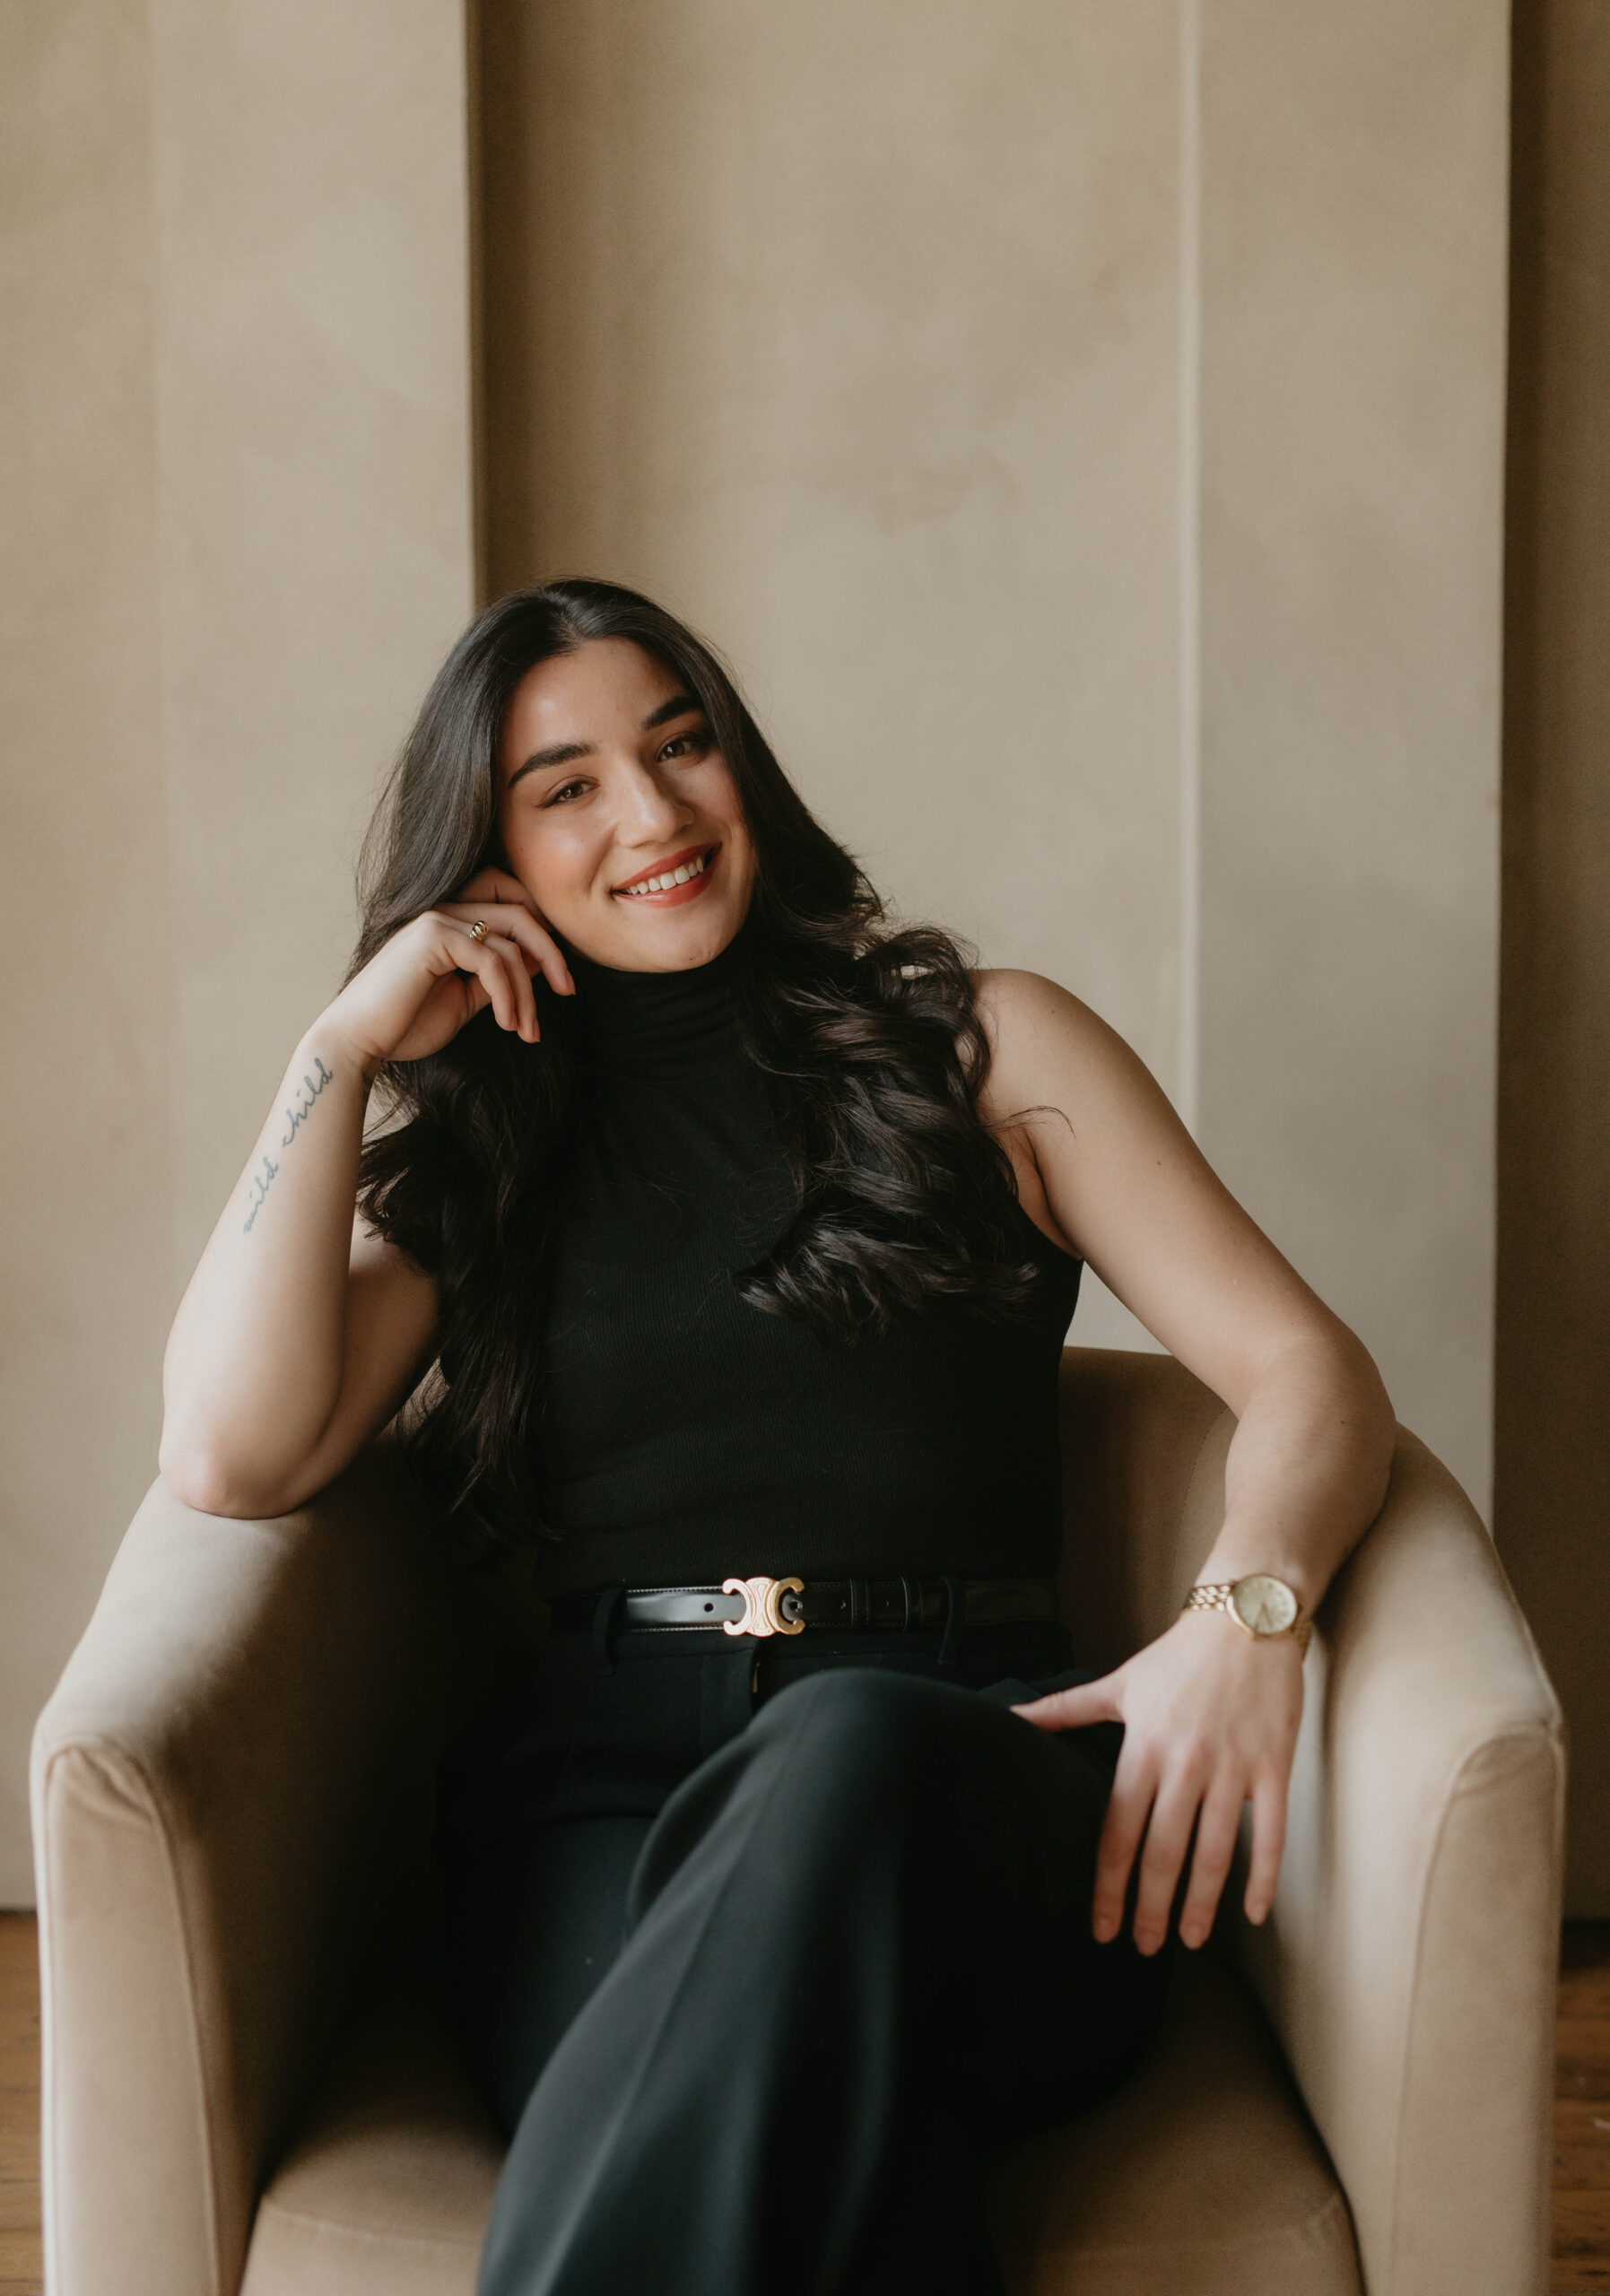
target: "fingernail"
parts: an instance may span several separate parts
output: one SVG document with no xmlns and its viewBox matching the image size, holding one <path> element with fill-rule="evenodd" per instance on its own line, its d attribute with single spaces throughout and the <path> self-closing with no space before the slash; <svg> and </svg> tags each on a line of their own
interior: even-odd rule
<svg viewBox="0 0 1610 2296">
<path fill-rule="evenodd" d="M 1196 1926 L 1182 1926 L 1179 1933 L 1181 1943 L 1186 1946 L 1193 1950 L 1197 1948 L 1203 1943 L 1205 1933 Z"/>
<path fill-rule="evenodd" d="M 1097 1942 L 1104 1944 L 1111 1941 L 1116 1932 L 1116 1924 L 1108 1917 L 1098 1917 L 1092 1923 L 1093 1934 Z"/>
</svg>

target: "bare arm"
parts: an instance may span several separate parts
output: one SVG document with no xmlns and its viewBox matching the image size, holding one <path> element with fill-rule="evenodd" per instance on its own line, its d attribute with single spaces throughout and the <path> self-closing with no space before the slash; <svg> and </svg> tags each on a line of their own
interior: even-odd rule
<svg viewBox="0 0 1610 2296">
<path fill-rule="evenodd" d="M 982 1113 L 1006 1126 L 1026 1209 L 1082 1257 L 1172 1352 L 1225 1400 L 1239 1420 L 1227 1465 L 1225 1521 L 1196 1577 L 1209 1583 L 1266 1570 L 1288 1581 L 1308 1612 L 1383 1501 L 1392 1448 L 1393 1414 L 1373 1363 L 1359 1340 L 1319 1301 L 1216 1179 L 1143 1065 L 1113 1032 L 1065 990 L 1028 973 L 983 975 L 979 1000 L 993 1053 Z M 1290 1639 L 1255 1642 L 1220 1612 L 1186 1614 L 1155 1643 L 1101 1682 L 1023 1710 L 1047 1727 L 1120 1718 L 1127 1735 L 1099 1864 L 1093 1924 L 1098 1936 L 1117 1934 L 1128 1877 L 1144 1836 L 1135 1934 L 1147 1949 L 1160 1943 L 1194 1825 L 1198 1829 L 1180 1935 L 1191 1944 L 1205 1936 L 1230 1864 L 1243 1801 L 1254 1802 L 1254 1847 L 1246 1910 L 1260 1921 L 1273 1897 L 1284 1835 L 1286 1789 L 1301 1705 L 1301 1655 Z"/>
<path fill-rule="evenodd" d="M 329 1024 L 317 1024 L 298 1048 L 249 1161 L 221 1216 L 177 1315 L 164 1362 L 164 1422 L 160 1463 L 166 1480 L 187 1502 L 210 1513 L 248 1516 L 284 1512 L 328 1482 L 397 1408 L 428 1362 L 435 1327 L 435 1284 L 367 1230 L 355 1211 L 358 1162 L 371 1083 L 352 1047 Z"/>
<path fill-rule="evenodd" d="M 182 1499 L 207 1512 L 241 1517 L 284 1512 L 329 1482 L 400 1406 L 435 1352 L 436 1285 L 365 1225 L 356 1211 L 358 1166 L 370 1086 L 382 1060 L 416 1058 L 441 1046 L 488 1003 L 500 1026 L 535 1043 L 538 1033 L 531 976 L 540 966 L 561 993 L 571 987 L 563 959 L 515 881 L 490 871 L 464 889 L 464 901 L 429 912 L 401 929 L 339 996 L 299 1045 L 248 1165 L 219 1220 L 177 1314 L 165 1360 L 161 1473 Z M 496 928 L 478 941 L 468 929 L 479 918 Z"/>
</svg>

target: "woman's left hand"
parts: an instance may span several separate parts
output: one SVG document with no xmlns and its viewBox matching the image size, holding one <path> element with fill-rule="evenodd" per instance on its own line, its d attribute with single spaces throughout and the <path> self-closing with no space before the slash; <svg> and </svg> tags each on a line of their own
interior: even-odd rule
<svg viewBox="0 0 1610 2296">
<path fill-rule="evenodd" d="M 1192 1612 L 1112 1673 L 1089 1684 L 1055 1693 L 1013 1709 L 1037 1726 L 1054 1732 L 1116 1719 L 1126 1732 L 1098 1853 L 1092 1927 L 1100 1943 L 1118 1935 L 1137 1850 L 1141 1856 L 1133 1934 L 1140 1952 L 1153 1954 L 1162 1945 L 1188 1850 L 1191 1850 L 1190 1878 L 1179 1924 L 1182 1943 L 1197 1947 L 1208 1935 L 1234 1853 L 1243 1803 L 1253 1805 L 1252 1852 L 1244 1903 L 1249 1920 L 1261 1924 L 1273 1900 L 1284 1843 L 1288 1786 L 1302 1708 L 1302 1655 L 1291 1636 L 1254 1639 L 1221 1612 Z"/>
</svg>

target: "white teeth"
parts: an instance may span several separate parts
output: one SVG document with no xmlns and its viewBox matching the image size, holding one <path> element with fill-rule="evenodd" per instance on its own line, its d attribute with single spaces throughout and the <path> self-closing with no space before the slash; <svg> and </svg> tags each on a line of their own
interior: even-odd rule
<svg viewBox="0 0 1610 2296">
<path fill-rule="evenodd" d="M 708 855 L 701 854 L 692 861 L 679 865 L 675 870 L 654 875 L 640 884 L 626 889 L 631 897 L 667 890 L 685 883 L 702 873 L 707 865 Z"/>
</svg>

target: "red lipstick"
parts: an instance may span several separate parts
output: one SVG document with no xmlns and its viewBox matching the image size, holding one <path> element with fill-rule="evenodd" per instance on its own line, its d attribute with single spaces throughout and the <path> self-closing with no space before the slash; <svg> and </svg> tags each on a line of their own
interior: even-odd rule
<svg viewBox="0 0 1610 2296">
<path fill-rule="evenodd" d="M 721 850 L 719 843 L 694 845 L 656 862 L 612 890 L 612 897 L 657 907 L 683 905 L 705 891 Z M 679 868 L 703 864 L 681 883 L 661 883 L 653 891 L 644 890 L 653 879 L 664 880 Z"/>
</svg>

